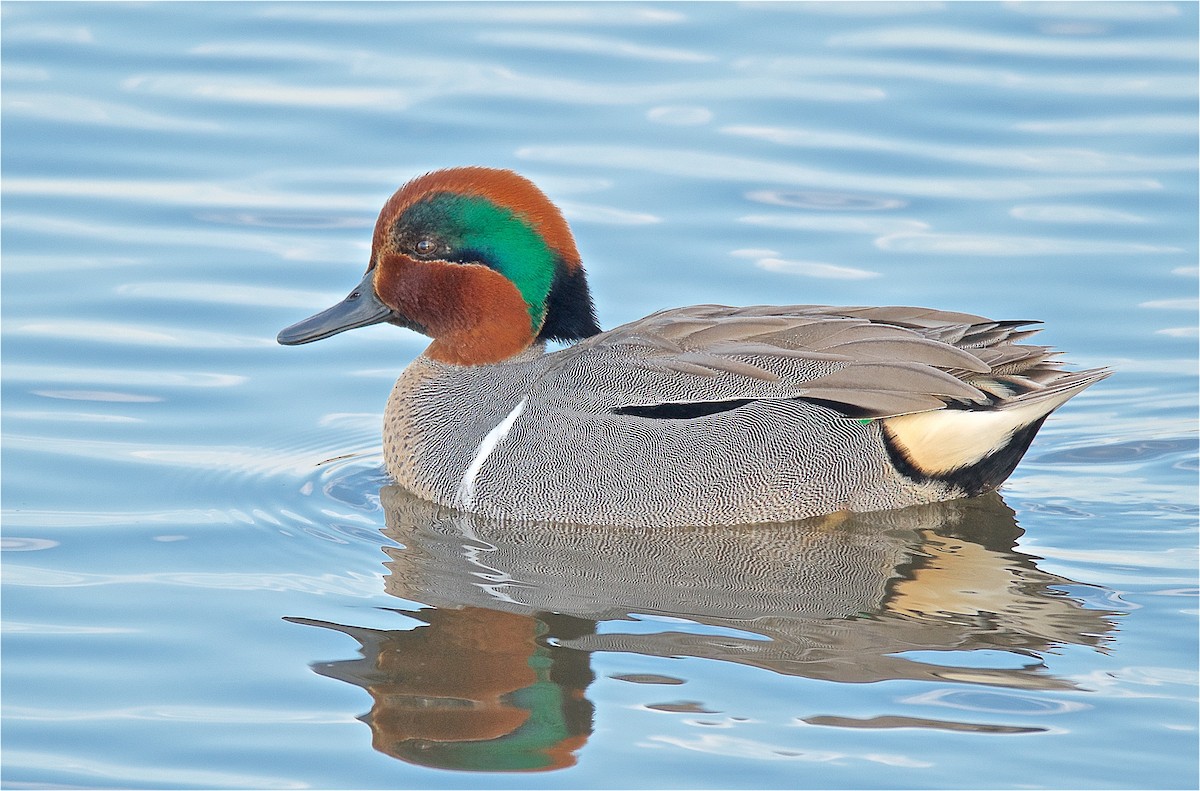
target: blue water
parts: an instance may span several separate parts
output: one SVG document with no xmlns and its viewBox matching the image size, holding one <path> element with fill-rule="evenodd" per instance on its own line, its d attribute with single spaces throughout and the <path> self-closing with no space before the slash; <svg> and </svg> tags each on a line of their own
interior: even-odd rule
<svg viewBox="0 0 1200 791">
<path fill-rule="evenodd" d="M 5 787 L 324 788 L 1172 788 L 1197 786 L 1197 4 L 1161 3 L 616 4 L 6 3 L 2 5 L 3 592 L 2 782 Z M 913 304 L 1047 323 L 1042 337 L 1077 367 L 1111 365 L 1117 373 L 1055 414 L 999 497 L 825 524 L 646 536 L 634 531 L 513 530 L 431 510 L 389 488 L 381 466 L 380 417 L 391 382 L 426 340 L 394 327 L 371 327 L 298 349 L 275 345 L 277 330 L 338 300 L 359 280 L 377 208 L 402 181 L 432 168 L 465 164 L 515 167 L 562 204 L 579 241 L 604 326 L 690 302 Z"/>
</svg>

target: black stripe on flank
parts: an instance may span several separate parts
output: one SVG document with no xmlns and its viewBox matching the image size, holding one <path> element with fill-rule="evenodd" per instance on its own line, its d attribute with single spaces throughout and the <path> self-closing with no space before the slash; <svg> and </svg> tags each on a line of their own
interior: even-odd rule
<svg viewBox="0 0 1200 791">
<path fill-rule="evenodd" d="M 885 447 L 891 462 L 902 474 L 918 482 L 939 481 L 961 488 L 967 496 L 973 496 L 995 489 L 1009 477 L 1028 449 L 1033 439 L 1048 415 L 1046 415 L 1016 431 L 1004 446 L 974 464 L 961 467 L 943 473 L 930 473 L 918 467 L 898 444 L 884 422 L 883 435 Z"/>
<path fill-rule="evenodd" d="M 756 399 L 736 399 L 724 401 L 668 403 L 645 405 L 632 405 L 614 408 L 612 414 L 635 416 L 654 419 L 672 419 L 676 420 L 697 418 L 732 410 L 750 403 Z"/>
<path fill-rule="evenodd" d="M 733 410 L 761 399 L 751 399 L 747 398 L 716 401 L 663 403 L 647 405 L 633 405 L 618 407 L 612 410 L 613 414 L 637 416 L 658 419 L 691 419 Z M 805 402 L 826 408 L 848 418 L 869 420 L 878 416 L 875 412 L 837 401 L 808 397 L 798 397 L 787 399 L 768 399 L 774 403 Z"/>
</svg>

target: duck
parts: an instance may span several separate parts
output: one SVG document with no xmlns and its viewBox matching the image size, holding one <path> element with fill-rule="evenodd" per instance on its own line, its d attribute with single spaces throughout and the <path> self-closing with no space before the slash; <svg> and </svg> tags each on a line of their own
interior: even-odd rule
<svg viewBox="0 0 1200 791">
<path fill-rule="evenodd" d="M 887 510 L 978 495 L 994 490 L 1010 476 L 1048 416 L 1075 395 L 1112 373 L 1105 367 L 1068 372 L 1052 348 L 1021 342 L 1040 330 L 1038 321 L 990 319 L 968 313 L 904 306 L 759 305 L 738 307 L 714 304 L 669 308 L 602 332 L 575 239 L 562 213 L 536 184 L 512 170 L 470 166 L 431 171 L 410 180 L 386 201 L 375 223 L 367 272 L 342 302 L 278 332 L 280 345 L 306 344 L 358 327 L 387 323 L 427 335 L 432 341 L 400 374 L 385 405 L 382 452 L 389 477 L 413 495 L 441 506 L 494 519 L 654 528 L 775 523 L 844 513 Z"/>
</svg>

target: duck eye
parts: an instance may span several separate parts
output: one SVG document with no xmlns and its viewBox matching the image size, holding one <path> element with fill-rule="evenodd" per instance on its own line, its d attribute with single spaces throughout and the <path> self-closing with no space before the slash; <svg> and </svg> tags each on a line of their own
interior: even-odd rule
<svg viewBox="0 0 1200 791">
<path fill-rule="evenodd" d="M 420 255 L 425 256 L 433 254 L 438 249 L 438 245 L 435 240 L 428 238 L 422 238 L 415 243 L 414 248 L 415 252 Z"/>
</svg>

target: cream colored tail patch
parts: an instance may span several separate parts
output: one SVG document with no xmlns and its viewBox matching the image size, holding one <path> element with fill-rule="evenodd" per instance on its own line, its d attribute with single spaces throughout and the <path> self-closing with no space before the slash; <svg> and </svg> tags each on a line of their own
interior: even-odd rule
<svg viewBox="0 0 1200 791">
<path fill-rule="evenodd" d="M 909 414 L 885 419 L 884 424 L 895 444 L 915 468 L 926 475 L 937 476 L 975 464 L 1004 447 L 1016 431 L 1048 414 L 1078 393 L 1078 388 L 1072 388 L 1052 397 L 1039 398 L 1026 404 L 1017 403 L 1000 409 L 984 410 L 945 409 Z"/>
</svg>

